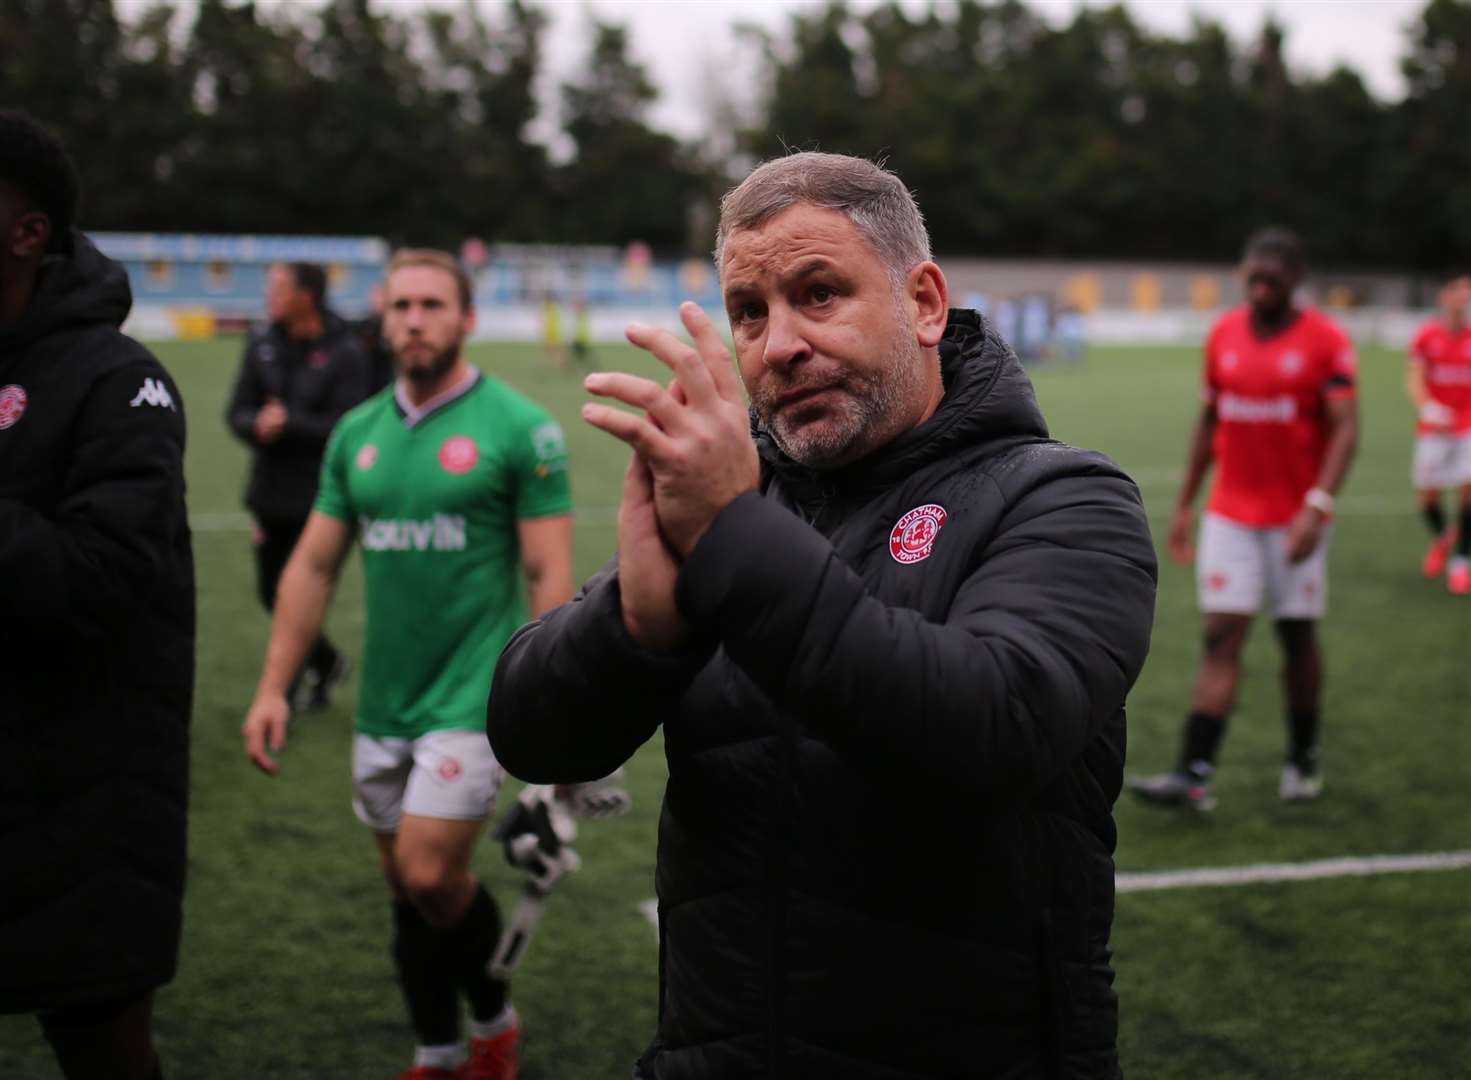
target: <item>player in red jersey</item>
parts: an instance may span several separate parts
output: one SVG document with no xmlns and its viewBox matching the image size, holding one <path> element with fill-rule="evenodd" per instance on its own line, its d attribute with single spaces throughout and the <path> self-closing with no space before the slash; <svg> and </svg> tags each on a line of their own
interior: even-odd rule
<svg viewBox="0 0 1471 1080">
<path fill-rule="evenodd" d="M 1412 472 L 1413 483 L 1420 495 L 1422 513 L 1432 532 L 1432 541 L 1421 565 L 1426 578 L 1437 578 L 1445 570 L 1450 593 L 1461 595 L 1471 594 L 1471 328 L 1468 324 L 1468 311 L 1471 307 L 1471 273 L 1451 275 L 1439 292 L 1440 319 L 1427 322 L 1418 332 L 1410 348 L 1407 391 L 1419 414 Z M 1457 490 L 1459 497 L 1459 526 L 1448 524 L 1441 502 L 1442 490 Z"/>
<path fill-rule="evenodd" d="M 1209 784 L 1240 676 L 1242 651 L 1253 617 L 1268 600 L 1283 651 L 1289 745 L 1278 792 L 1284 800 L 1311 799 L 1322 790 L 1317 761 L 1322 664 L 1315 623 L 1326 611 L 1327 553 L 1335 494 L 1347 473 L 1357 443 L 1356 363 L 1351 341 L 1336 324 L 1317 310 L 1295 306 L 1292 298 L 1305 269 L 1301 245 L 1295 234 L 1274 227 L 1252 235 L 1243 257 L 1247 304 L 1226 313 L 1213 328 L 1206 345 L 1203 406 L 1191 440 L 1186 472 L 1168 537 L 1169 553 L 1180 563 L 1192 560 L 1193 501 L 1210 466 L 1216 464 L 1216 475 L 1200 531 L 1197 582 L 1204 623 L 1204 649 L 1176 770 L 1130 781 L 1130 787 L 1145 800 L 1209 810 L 1214 804 Z"/>
</svg>

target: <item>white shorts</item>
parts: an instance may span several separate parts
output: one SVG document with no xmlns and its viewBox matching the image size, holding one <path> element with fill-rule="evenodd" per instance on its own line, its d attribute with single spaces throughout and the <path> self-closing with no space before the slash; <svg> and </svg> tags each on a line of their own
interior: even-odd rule
<svg viewBox="0 0 1471 1080">
<path fill-rule="evenodd" d="M 354 734 L 352 764 L 354 788 L 353 808 L 359 819 L 378 834 L 396 832 L 402 813 L 433 818 L 457 820 L 482 820 L 492 816 L 503 773 L 483 732 L 466 730 L 433 731 L 415 740 Z"/>
<path fill-rule="evenodd" d="M 1412 482 L 1417 491 L 1453 489 L 1471 483 L 1471 433 L 1431 432 L 1417 435 L 1412 466 Z"/>
<path fill-rule="evenodd" d="M 1319 619 L 1326 613 L 1328 552 L 1332 526 L 1327 526 L 1318 547 L 1302 563 L 1290 564 L 1286 554 L 1287 528 L 1252 528 L 1213 514 L 1205 514 L 1200 531 L 1196 566 L 1199 603 L 1202 612 L 1251 615 L 1261 611 L 1264 597 L 1271 596 L 1274 619 Z"/>
</svg>

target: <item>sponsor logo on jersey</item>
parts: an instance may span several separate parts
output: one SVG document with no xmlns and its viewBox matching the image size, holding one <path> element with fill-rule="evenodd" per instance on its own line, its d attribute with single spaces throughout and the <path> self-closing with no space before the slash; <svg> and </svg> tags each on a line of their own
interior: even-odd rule
<svg viewBox="0 0 1471 1080">
<path fill-rule="evenodd" d="M 1428 373 L 1428 382 L 1439 385 L 1471 386 L 1471 366 L 1451 365 L 1438 365 L 1431 368 Z"/>
<path fill-rule="evenodd" d="M 360 518 L 359 529 L 363 548 L 367 551 L 461 551 L 467 548 L 466 519 L 461 515 L 437 514 L 426 520 L 400 519 L 372 519 L 365 516 Z"/>
<path fill-rule="evenodd" d="M 475 465 L 479 458 L 479 450 L 474 440 L 466 436 L 459 435 L 448 438 L 441 446 L 438 457 L 440 464 L 447 472 L 457 475 L 468 473 Z"/>
<path fill-rule="evenodd" d="M 1302 354 L 1296 351 L 1288 351 L 1279 358 L 1279 369 L 1283 375 L 1289 377 L 1297 375 L 1304 369 L 1304 359 Z"/>
<path fill-rule="evenodd" d="M 9 384 L 0 389 L 0 430 L 8 429 L 18 422 L 26 409 L 28 398 L 25 390 L 17 384 Z"/>
<path fill-rule="evenodd" d="M 555 471 L 563 471 L 567 468 L 565 436 L 561 427 L 554 420 L 539 426 L 532 431 L 531 435 L 534 451 L 539 463 L 535 471 L 537 475 L 543 477 Z"/>
<path fill-rule="evenodd" d="M 1292 423 L 1297 417 L 1297 402 L 1294 396 L 1284 394 L 1274 397 L 1255 397 L 1226 392 L 1220 395 L 1217 405 L 1219 419 L 1241 423 Z"/>
<path fill-rule="evenodd" d="M 368 471 L 377 463 L 379 452 L 375 444 L 368 443 L 362 446 L 355 457 L 356 465 L 359 470 Z"/>
<path fill-rule="evenodd" d="M 131 406 L 135 408 L 145 405 L 157 407 L 164 407 L 176 411 L 174 401 L 167 387 L 160 381 L 150 377 L 145 379 L 142 385 L 130 402 Z"/>
<path fill-rule="evenodd" d="M 448 782 L 452 782 L 458 779 L 463 773 L 463 768 L 460 762 L 452 757 L 446 757 L 441 760 L 437 770 L 442 779 Z"/>
<path fill-rule="evenodd" d="M 931 554 L 934 542 L 948 515 L 944 508 L 936 504 L 924 504 L 909 511 L 900 518 L 891 531 L 889 543 L 891 555 L 897 562 L 907 565 L 924 560 Z"/>
</svg>

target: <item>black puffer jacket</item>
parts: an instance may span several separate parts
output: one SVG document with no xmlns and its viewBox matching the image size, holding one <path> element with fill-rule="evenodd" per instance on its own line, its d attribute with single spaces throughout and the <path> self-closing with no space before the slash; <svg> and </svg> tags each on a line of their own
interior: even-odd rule
<svg viewBox="0 0 1471 1080">
<path fill-rule="evenodd" d="M 281 324 L 274 324 L 248 341 L 225 418 L 233 433 L 254 450 L 245 500 L 247 507 L 263 518 L 304 521 L 310 513 L 316 494 L 322 456 L 332 429 L 342 415 L 369 395 L 367 359 L 354 329 L 334 313 L 325 312 L 322 336 L 313 342 L 292 339 Z M 253 432 L 257 414 L 268 399 L 281 399 L 289 417 L 280 437 L 269 443 L 260 443 Z"/>
<path fill-rule="evenodd" d="M 1050 441 L 1028 381 L 1010 350 L 973 312 L 954 312 L 941 352 L 947 395 L 933 418 L 851 468 L 814 474 L 783 458 L 764 438 L 765 488 L 726 507 L 680 570 L 678 604 L 703 643 L 678 656 L 650 655 L 623 632 L 615 570 L 604 570 L 577 599 L 518 632 L 499 661 L 489 715 L 490 739 L 504 767 L 529 781 L 579 780 L 607 773 L 663 724 L 669 778 L 661 821 L 657 880 L 662 932 L 660 1029 L 641 1071 L 660 1080 L 751 1078 L 1115 1077 L 1117 1012 L 1108 942 L 1113 906 L 1114 801 L 1121 785 L 1125 748 L 1124 700 L 1147 655 L 1157 567 L 1137 489 L 1107 458 Z"/>
<path fill-rule="evenodd" d="M 194 661 L 194 585 L 183 476 L 185 425 L 179 391 L 152 354 L 117 330 L 132 302 L 126 274 L 77 234 L 70 255 L 48 259 L 38 288 L 21 319 L 0 330 L 0 687 L 0 1012 L 41 1010 L 131 996 L 169 981 L 175 969 L 184 881 L 189 721 Z"/>
</svg>

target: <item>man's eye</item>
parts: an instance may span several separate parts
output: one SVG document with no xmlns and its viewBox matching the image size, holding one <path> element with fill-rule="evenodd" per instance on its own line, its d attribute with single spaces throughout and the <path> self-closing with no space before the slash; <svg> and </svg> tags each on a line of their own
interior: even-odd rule
<svg viewBox="0 0 1471 1080">
<path fill-rule="evenodd" d="M 809 297 L 811 301 L 817 304 L 824 304 L 835 298 L 837 294 L 835 290 L 826 286 L 814 286 L 809 292 Z"/>
<path fill-rule="evenodd" d="M 759 320 L 765 314 L 759 304 L 748 304 L 736 308 L 732 314 L 732 321 L 739 323 L 747 323 Z"/>
</svg>

